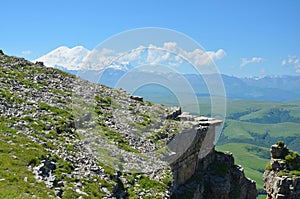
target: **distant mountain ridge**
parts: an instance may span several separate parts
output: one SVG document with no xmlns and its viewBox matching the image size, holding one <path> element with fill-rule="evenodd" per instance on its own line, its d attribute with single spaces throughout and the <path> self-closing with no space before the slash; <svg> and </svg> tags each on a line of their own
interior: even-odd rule
<svg viewBox="0 0 300 199">
<path fill-rule="evenodd" d="M 227 93 L 227 96 L 231 98 L 250 99 L 260 100 L 283 101 L 295 100 L 300 99 L 300 76 L 279 76 L 275 77 L 267 76 L 259 79 L 253 78 L 240 78 L 223 75 L 222 76 Z"/>
<path fill-rule="evenodd" d="M 236 77 L 223 74 L 221 76 L 223 80 L 226 93 L 228 98 L 246 99 L 253 100 L 260 100 L 283 101 L 296 100 L 300 99 L 300 76 L 267 76 L 258 78 L 256 77 Z M 81 46 L 79 46 L 72 48 L 64 47 L 60 47 L 37 59 L 34 61 L 43 61 L 45 65 L 59 69 L 80 76 L 80 70 L 84 62 L 90 54 L 91 51 Z M 124 65 L 116 66 L 119 64 L 114 62 L 111 67 L 110 65 L 103 73 L 99 83 L 112 87 L 114 87 L 120 78 L 128 72 L 128 68 Z M 184 76 L 192 86 L 198 96 L 210 96 L 204 80 L 199 74 L 184 74 Z M 214 75 L 205 75 L 205 78 L 214 78 Z M 166 75 L 166 78 L 175 78 L 171 75 Z M 151 92 L 151 87 L 148 86 L 149 92 Z M 170 79 L 170 81 L 178 81 L 175 79 Z M 152 75 L 156 75 L 154 72 Z"/>
<path fill-rule="evenodd" d="M 258 100 L 281 101 L 285 101 L 300 100 L 300 76 L 291 76 L 269 77 L 264 77 L 259 79 L 253 78 L 242 78 L 221 74 L 226 92 L 226 96 L 229 98 L 243 99 L 250 100 Z M 204 80 L 201 76 L 194 74 L 186 74 L 182 76 L 184 76 L 192 86 L 196 93 L 198 97 L 205 96 L 210 96 Z M 111 68 L 105 70 L 99 82 L 99 83 L 104 84 L 111 87 L 115 87 L 115 86 L 118 81 L 127 71 L 112 69 Z M 55 68 L 77 75 L 79 71 L 77 70 L 69 70 L 63 67 L 56 66 Z M 142 92 L 146 94 L 153 92 L 154 88 L 157 92 L 157 88 L 147 87 L 149 90 Z M 209 75 L 205 78 L 214 78 L 214 75 Z M 170 78 L 175 76 L 170 75 L 166 75 L 166 78 Z M 143 96 L 147 98 L 152 96 Z M 165 93 L 161 93 L 162 97 Z M 174 78 L 172 81 L 176 81 Z"/>
</svg>

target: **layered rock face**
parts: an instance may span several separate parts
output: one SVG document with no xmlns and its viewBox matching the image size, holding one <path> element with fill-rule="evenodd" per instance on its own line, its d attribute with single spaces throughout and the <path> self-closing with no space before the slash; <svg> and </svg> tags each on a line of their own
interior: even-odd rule
<svg viewBox="0 0 300 199">
<path fill-rule="evenodd" d="M 249 199 L 253 199 L 257 197 L 256 182 L 245 177 L 243 169 L 239 166 L 234 164 L 234 159 L 232 153 L 224 153 L 215 151 L 213 144 L 215 127 L 220 121 L 202 117 L 200 118 L 194 117 L 194 121 L 201 125 L 193 129 L 196 134 L 187 150 L 184 151 L 181 156 L 171 163 L 171 167 L 173 171 L 174 179 L 174 186 L 172 192 L 172 198 L 186 198 L 203 199 L 208 198 L 217 199 L 230 199 L 234 198 Z M 185 118 L 186 114 L 180 117 Z M 190 121 L 192 117 L 188 116 Z"/>
<path fill-rule="evenodd" d="M 270 150 L 271 152 L 271 156 L 270 165 L 266 169 L 263 176 L 264 180 L 264 187 L 267 194 L 267 199 L 296 199 L 300 198 L 300 158 L 298 153 L 287 150 L 289 149 L 282 143 L 277 143 L 279 144 L 272 145 Z"/>
<path fill-rule="evenodd" d="M 143 101 L 141 97 L 131 96 L 124 91 L 112 89 L 102 85 L 97 85 L 55 69 L 46 67 L 40 62 L 34 64 L 21 58 L 6 56 L 0 50 L 0 94 L 1 98 L 0 107 L 0 184 L 0 198 L 9 194 L 19 198 L 124 198 L 256 198 L 255 183 L 245 177 L 242 167 L 234 165 L 233 154 L 216 152 L 213 145 L 215 127 L 222 122 L 211 118 L 193 116 L 182 112 L 180 107 L 172 108 Z M 21 184 L 27 188 L 23 191 L 19 191 Z M 2 169 L 6 171 L 5 176 L 1 176 Z M 13 168 L 8 168 L 7 164 Z"/>
</svg>

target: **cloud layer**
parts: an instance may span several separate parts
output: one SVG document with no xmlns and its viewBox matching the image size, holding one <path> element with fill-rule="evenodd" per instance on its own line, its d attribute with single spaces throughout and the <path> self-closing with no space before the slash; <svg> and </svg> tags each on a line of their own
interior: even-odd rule
<svg viewBox="0 0 300 199">
<path fill-rule="evenodd" d="M 287 58 L 282 60 L 282 66 L 290 66 L 295 68 L 296 72 L 296 73 L 300 73 L 300 58 L 296 56 L 291 56 L 290 54 Z"/>
<path fill-rule="evenodd" d="M 246 58 L 242 58 L 242 64 L 241 62 L 240 66 L 243 67 L 249 64 L 254 63 L 261 63 L 265 61 L 265 59 L 260 57 L 253 57 L 249 59 Z"/>
</svg>

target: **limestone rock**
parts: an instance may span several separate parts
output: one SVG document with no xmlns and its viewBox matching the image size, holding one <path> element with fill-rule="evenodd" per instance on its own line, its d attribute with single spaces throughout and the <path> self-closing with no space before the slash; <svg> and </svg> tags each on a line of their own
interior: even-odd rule
<svg viewBox="0 0 300 199">
<path fill-rule="evenodd" d="M 300 161 L 299 154 L 297 157 L 297 153 L 292 152 L 288 150 L 287 146 L 278 146 L 277 144 L 271 146 L 271 153 L 270 168 L 264 172 L 263 179 L 264 177 L 264 188 L 267 194 L 267 199 L 296 199 L 300 198 L 300 176 L 293 175 L 291 172 L 292 170 L 299 169 Z M 290 159 L 286 157 L 290 154 Z"/>
</svg>

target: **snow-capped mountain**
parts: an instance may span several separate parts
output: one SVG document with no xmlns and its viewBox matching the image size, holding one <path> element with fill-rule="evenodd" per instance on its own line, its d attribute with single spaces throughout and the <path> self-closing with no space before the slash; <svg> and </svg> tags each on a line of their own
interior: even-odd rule
<svg viewBox="0 0 300 199">
<path fill-rule="evenodd" d="M 129 63 L 120 61 L 113 61 L 113 58 L 109 56 L 105 56 L 101 54 L 96 54 L 95 52 L 89 50 L 82 46 L 78 46 L 71 48 L 65 46 L 61 46 L 46 54 L 32 61 L 34 62 L 39 61 L 44 62 L 44 66 L 52 67 L 68 72 L 75 73 L 80 70 L 101 70 L 110 68 L 118 70 L 128 70 Z M 106 63 L 102 66 L 100 63 L 102 62 Z M 92 63 L 92 66 L 89 65 Z"/>
<path fill-rule="evenodd" d="M 71 48 L 69 48 L 65 46 L 61 46 L 45 55 L 33 61 L 43 61 L 46 66 L 58 68 L 63 67 L 69 70 L 79 70 L 81 67 L 85 59 L 90 53 L 91 51 L 87 49 L 82 46 L 78 46 Z"/>
<path fill-rule="evenodd" d="M 185 73 L 188 71 L 194 71 L 194 67 L 189 64 L 195 65 L 202 68 L 202 73 L 205 73 L 209 74 L 215 72 L 214 68 L 212 65 L 213 61 L 220 59 L 225 55 L 225 51 L 221 49 L 214 51 L 207 51 L 197 48 L 190 51 L 180 48 L 176 42 L 165 42 L 162 46 L 151 44 L 144 46 L 142 45 L 120 51 L 117 49 L 100 46 L 91 51 L 81 46 L 78 46 L 71 48 L 64 46 L 58 48 L 39 58 L 33 61 L 42 61 L 47 66 L 56 67 L 61 66 L 70 70 L 77 70 L 81 69 L 86 70 L 103 70 L 109 68 L 113 68 L 119 70 L 126 70 L 134 68 L 137 66 L 145 65 L 154 66 L 169 66 L 181 73 Z M 184 60 L 188 58 L 188 62 Z"/>
</svg>

